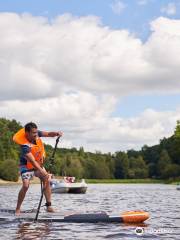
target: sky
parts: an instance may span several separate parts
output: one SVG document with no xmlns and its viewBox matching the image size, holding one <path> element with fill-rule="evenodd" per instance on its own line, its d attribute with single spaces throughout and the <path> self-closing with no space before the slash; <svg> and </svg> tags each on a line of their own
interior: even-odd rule
<svg viewBox="0 0 180 240">
<path fill-rule="evenodd" d="M 79 147 L 83 146 L 86 151 L 94 151 L 108 152 L 125 151 L 131 149 L 139 150 L 145 145 L 151 146 L 159 143 L 160 139 L 171 136 L 180 117 L 180 0 L 67 0 L 33 0 L 29 1 L 19 0 L 0 1 L 0 116 L 9 119 L 15 119 L 23 125 L 31 121 L 36 122 L 40 130 L 54 131 L 59 130 L 63 131 L 64 135 L 61 142 L 61 147 Z M 54 144 L 55 139 L 43 139 L 47 143 Z"/>
</svg>

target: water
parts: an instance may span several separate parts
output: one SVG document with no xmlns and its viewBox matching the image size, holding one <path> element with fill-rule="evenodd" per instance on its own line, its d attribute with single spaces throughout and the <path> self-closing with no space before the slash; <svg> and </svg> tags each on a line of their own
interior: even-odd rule
<svg viewBox="0 0 180 240">
<path fill-rule="evenodd" d="M 74 194 L 53 194 L 53 204 L 58 211 L 77 211 L 81 212 L 90 211 L 105 211 L 113 215 L 117 215 L 128 210 L 144 210 L 149 212 L 152 217 L 143 224 L 137 225 L 116 224 L 112 223 L 108 224 L 96 223 L 97 224 L 81 223 L 32 223 L 24 222 L 20 223 L 14 222 L 6 223 L 0 222 L 0 239 L 3 240 L 19 239 L 28 240 L 32 239 L 36 240 L 75 239 L 81 240 L 90 239 L 123 239 L 127 240 L 136 239 L 169 239 L 180 239 L 180 191 L 176 190 L 176 186 L 159 184 L 89 184 L 88 189 L 86 194 L 72 195 Z M 0 204 L 0 208 L 15 208 L 18 192 L 20 188 L 20 185 L 15 185 L 11 186 L 0 186 L 0 195 L 1 199 Z M 40 196 L 40 185 L 31 185 L 23 205 L 23 209 L 37 208 Z M 144 231 L 141 236 L 137 235 L 135 230 L 138 226 Z"/>
</svg>

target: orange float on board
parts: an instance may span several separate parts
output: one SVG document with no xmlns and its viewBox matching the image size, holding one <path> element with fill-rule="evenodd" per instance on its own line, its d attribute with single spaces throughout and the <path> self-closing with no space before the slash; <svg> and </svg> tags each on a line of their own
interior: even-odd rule
<svg viewBox="0 0 180 240">
<path fill-rule="evenodd" d="M 141 223 L 148 219 L 150 217 L 148 212 L 142 211 L 129 211 L 122 213 L 122 215 L 121 216 L 124 223 Z"/>
</svg>

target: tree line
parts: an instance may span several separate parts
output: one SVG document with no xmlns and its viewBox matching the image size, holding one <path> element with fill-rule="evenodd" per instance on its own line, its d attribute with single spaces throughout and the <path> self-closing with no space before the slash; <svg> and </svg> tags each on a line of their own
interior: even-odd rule
<svg viewBox="0 0 180 240">
<path fill-rule="evenodd" d="M 69 149 L 63 148 L 57 148 L 55 159 L 52 170 L 55 175 L 62 176 L 75 176 L 76 178 L 101 179 L 139 179 L 146 178 L 163 179 L 178 178 L 180 175 L 180 121 L 178 121 L 174 132 L 171 137 L 160 140 L 159 144 L 150 147 L 145 145 L 138 151 L 131 149 L 126 152 L 122 151 L 118 151 L 114 153 L 109 153 L 105 154 L 100 152 L 93 153 L 84 151 L 83 146 L 78 149 L 74 148 Z M 12 141 L 13 134 L 22 128 L 21 124 L 15 120 L 9 120 L 4 118 L 0 118 L 0 178 L 12 181 L 17 181 L 19 176 L 18 171 L 18 167 L 20 152 L 19 146 Z M 51 163 L 49 160 L 54 148 L 50 145 L 45 145 L 47 155 L 45 163 L 45 167 L 48 169 Z"/>
</svg>

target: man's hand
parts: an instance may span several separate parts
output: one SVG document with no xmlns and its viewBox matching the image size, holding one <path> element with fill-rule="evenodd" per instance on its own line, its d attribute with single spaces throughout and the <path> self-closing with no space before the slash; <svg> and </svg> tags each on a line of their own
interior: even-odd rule
<svg viewBox="0 0 180 240">
<path fill-rule="evenodd" d="M 63 136 L 63 132 L 61 131 L 57 132 L 58 135 L 56 136 Z"/>
<path fill-rule="evenodd" d="M 41 168 L 40 172 L 42 176 L 45 181 L 50 181 L 52 177 L 52 174 L 48 173 L 45 169 L 46 168 Z"/>
<path fill-rule="evenodd" d="M 43 168 L 41 172 L 43 180 L 44 187 L 45 189 L 48 183 L 49 185 L 49 181 L 50 182 L 52 178 L 52 174 L 47 173 L 47 171 Z"/>
<path fill-rule="evenodd" d="M 50 181 L 52 177 L 52 174 L 48 174 L 47 172 L 47 174 L 43 176 L 44 180 L 46 181 Z"/>
<path fill-rule="evenodd" d="M 62 131 L 54 132 L 44 132 L 43 130 L 42 135 L 44 137 L 51 137 L 62 136 L 63 134 L 63 132 Z"/>
</svg>

